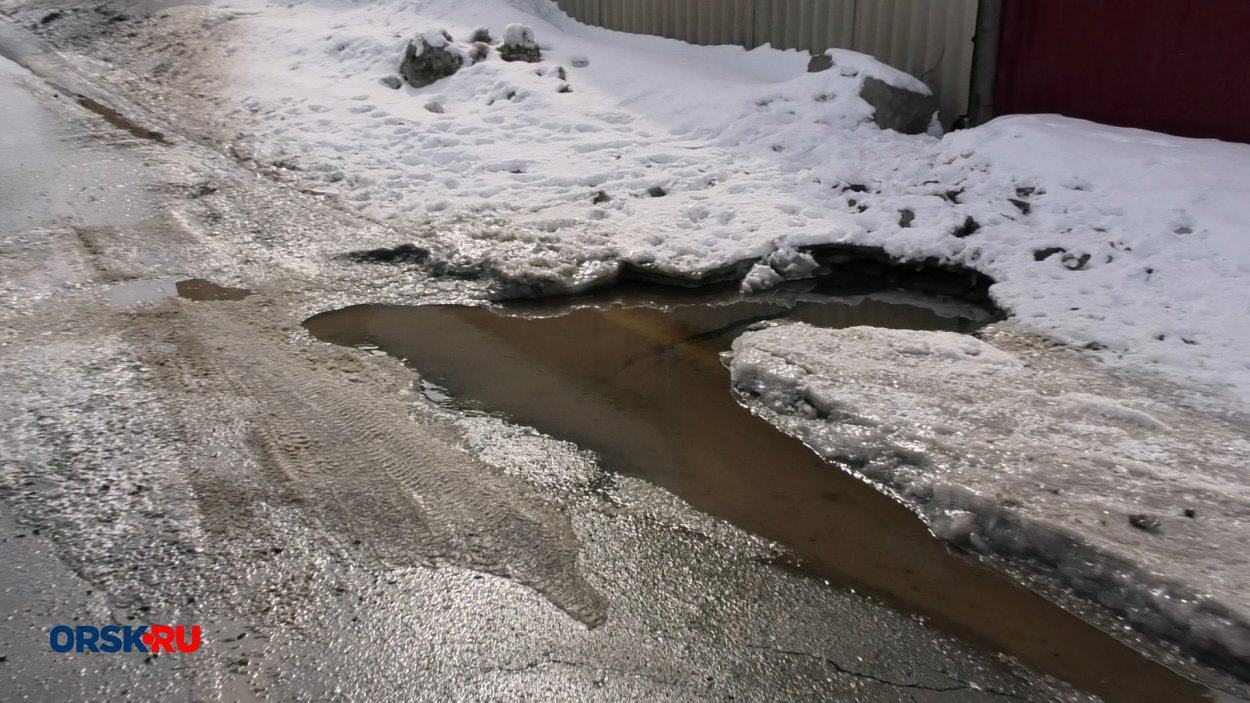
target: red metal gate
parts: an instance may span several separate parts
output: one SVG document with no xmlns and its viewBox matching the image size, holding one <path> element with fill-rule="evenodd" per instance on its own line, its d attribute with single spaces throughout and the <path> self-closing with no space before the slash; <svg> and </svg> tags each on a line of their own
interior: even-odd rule
<svg viewBox="0 0 1250 703">
<path fill-rule="evenodd" d="M 994 96 L 995 114 L 1057 113 L 1111 124 L 1143 128 L 1179 135 L 1250 142 L 1250 0 L 1003 0 L 1000 48 Z"/>
</svg>

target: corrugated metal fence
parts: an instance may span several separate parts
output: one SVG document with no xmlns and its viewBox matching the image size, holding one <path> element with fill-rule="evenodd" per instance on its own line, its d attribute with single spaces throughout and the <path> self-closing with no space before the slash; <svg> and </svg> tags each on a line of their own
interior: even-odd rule
<svg viewBox="0 0 1250 703">
<path fill-rule="evenodd" d="M 845 48 L 865 53 L 923 79 L 935 92 L 946 124 L 967 111 L 978 0 L 555 0 L 558 6 L 578 21 L 620 31 L 659 35 L 702 45 L 735 44 L 751 48 L 767 43 L 777 48 L 806 50 L 818 53 L 830 48 Z"/>
<path fill-rule="evenodd" d="M 1054 112 L 1110 124 L 1157 130 L 1177 135 L 1250 142 L 1250 44 L 1245 40 L 1250 23 L 1250 4 L 1244 0 L 1211 0 L 1185 4 L 1181 12 L 1174 0 L 1008 0 L 1003 5 L 1002 33 L 994 101 L 996 114 Z"/>
</svg>

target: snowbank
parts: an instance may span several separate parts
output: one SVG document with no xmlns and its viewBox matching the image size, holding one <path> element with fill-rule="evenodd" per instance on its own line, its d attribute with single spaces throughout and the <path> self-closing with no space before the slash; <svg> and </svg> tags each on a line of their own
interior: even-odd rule
<svg viewBox="0 0 1250 703">
<path fill-rule="evenodd" d="M 776 252 L 827 242 L 866 243 L 908 260 L 932 257 L 978 269 L 999 281 L 992 295 L 1023 324 L 1072 344 L 1096 346 L 1105 361 L 1158 373 L 1190 389 L 1190 400 L 1242 410 L 1250 398 L 1250 307 L 1243 303 L 1250 262 L 1242 203 L 1250 202 L 1250 146 L 1174 138 L 1049 116 L 1011 117 L 940 139 L 878 130 L 858 92 L 867 76 L 904 88 L 919 88 L 917 80 L 854 52 L 832 51 L 833 69 L 807 74 L 805 52 L 696 46 L 665 39 L 606 31 L 574 22 L 545 0 L 298 2 L 273 5 L 256 0 L 238 0 L 219 12 L 231 21 L 195 23 L 196 40 L 229 46 L 232 94 L 216 97 L 238 130 L 235 150 L 262 163 L 282 164 L 289 176 L 376 219 L 402 227 L 429 226 L 420 243 L 461 266 L 552 288 L 594 285 L 615 278 L 622 264 L 695 280 L 714 272 L 744 275 L 753 261 Z M 497 36 L 514 22 L 532 27 L 544 58 L 535 64 L 487 59 L 423 89 L 388 87 L 411 36 L 444 29 L 463 42 L 484 26 Z M 787 277 L 755 268 L 747 287 L 763 287 Z"/>
<path fill-rule="evenodd" d="M 1009 327 L 991 328 L 986 341 L 952 333 L 858 328 L 828 330 L 797 323 L 747 333 L 735 341 L 731 368 L 734 387 L 752 408 L 829 459 L 864 476 L 916 508 L 940 538 L 972 550 L 1033 563 L 1095 601 L 1121 613 L 1142 630 L 1177 641 L 1195 655 L 1244 675 L 1250 672 L 1250 564 L 1244 552 L 1245 524 L 1250 518 L 1250 486 L 1244 481 L 1250 446 L 1245 430 L 1187 412 L 1113 378 L 1066 352 L 1057 352 Z"/>
<path fill-rule="evenodd" d="M 337 193 L 371 217 L 394 222 L 425 218 L 499 218 L 505 231 L 472 231 L 448 235 L 450 247 L 496 261 L 496 269 L 571 277 L 580 262 L 624 260 L 673 272 L 699 272 L 768 253 L 775 237 L 794 231 L 820 229 L 809 240 L 828 238 L 828 219 L 853 219 L 843 203 L 824 201 L 840 180 L 819 184 L 805 169 L 830 159 L 828 144 L 857 156 L 865 141 L 911 140 L 871 128 L 871 108 L 857 95 L 865 76 L 915 89 L 918 82 L 865 56 L 840 51 L 833 70 L 808 74 L 806 53 L 693 46 L 675 41 L 610 32 L 577 24 L 544 3 L 495 2 L 296 3 L 283 9 L 262 5 L 230 25 L 248 38 L 234 55 L 240 93 L 230 107 L 247 129 L 238 136 L 237 148 L 264 161 L 290 163 L 303 170 L 317 190 Z M 496 32 L 516 21 L 532 26 L 545 57 L 535 66 L 489 59 L 425 89 L 390 90 L 376 79 L 394 72 L 410 35 L 444 28 L 461 40 L 482 24 Z M 862 139 L 838 140 L 830 136 L 863 129 Z M 431 99 L 445 108 L 440 115 L 423 109 Z M 795 189 L 820 193 L 806 198 Z"/>
</svg>

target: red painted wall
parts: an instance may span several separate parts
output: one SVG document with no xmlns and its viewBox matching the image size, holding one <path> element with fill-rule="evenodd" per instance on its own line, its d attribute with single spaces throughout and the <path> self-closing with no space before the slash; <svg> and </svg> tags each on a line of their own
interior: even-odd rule
<svg viewBox="0 0 1250 703">
<path fill-rule="evenodd" d="M 1144 128 L 1178 135 L 1250 142 L 1250 0 L 1004 0 L 994 101 L 996 114 L 1031 113 L 1057 113 L 1110 124 Z"/>
</svg>

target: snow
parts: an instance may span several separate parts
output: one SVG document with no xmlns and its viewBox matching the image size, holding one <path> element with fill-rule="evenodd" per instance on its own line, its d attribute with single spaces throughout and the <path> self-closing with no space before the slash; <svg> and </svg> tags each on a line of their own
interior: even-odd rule
<svg viewBox="0 0 1250 703">
<path fill-rule="evenodd" d="M 420 36 L 424 41 L 425 44 L 433 48 L 444 48 L 448 43 L 447 39 L 442 31 L 434 30 L 423 32 Z M 418 56 L 423 48 L 420 42 L 415 42 Z"/>
<path fill-rule="evenodd" d="M 533 35 L 533 30 L 529 27 L 525 25 L 517 23 L 512 23 L 506 26 L 503 34 L 502 43 L 506 45 L 525 48 L 530 48 L 536 46 Z"/>
<path fill-rule="evenodd" d="M 828 331 L 797 322 L 746 333 L 735 341 L 731 369 L 734 387 L 753 409 L 824 456 L 857 473 L 914 506 L 940 538 L 975 551 L 1038 564 L 1081 593 L 1123 614 L 1141 629 L 1215 658 L 1243 662 L 1250 654 L 1250 563 L 1244 551 L 1246 521 L 1250 519 L 1250 487 L 1245 480 L 1245 467 L 1250 461 L 1250 440 L 1244 430 L 1180 408 L 1110 376 L 1068 352 L 1057 355 L 1038 340 L 1005 327 L 988 329 L 984 340 L 960 334 L 860 327 Z M 1145 516 L 1159 521 L 1157 532 L 1134 527 L 1131 516 Z"/>
<path fill-rule="evenodd" d="M 846 217 L 843 204 L 823 202 L 823 190 L 797 161 L 826 162 L 828 154 L 801 154 L 826 142 L 860 160 L 863 140 L 839 141 L 828 137 L 866 123 L 872 111 L 856 94 L 865 74 L 899 83 L 899 73 L 859 55 L 838 56 L 848 64 L 819 74 L 807 74 L 805 53 L 706 47 L 585 27 L 549 11 L 537 16 L 504 3 L 303 3 L 287 9 L 260 5 L 231 23 L 232 31 L 246 33 L 232 70 L 241 77 L 235 112 L 245 126 L 237 148 L 267 161 L 298 164 L 319 191 L 336 192 L 367 215 L 386 221 L 498 217 L 507 231 L 468 232 L 453 248 L 478 252 L 514 269 L 558 269 L 565 262 L 625 260 L 676 272 L 697 272 L 770 252 L 773 239 L 791 232 L 816 231 L 808 241 L 829 237 L 825 221 Z M 458 38 L 482 24 L 495 29 L 518 20 L 532 26 L 546 54 L 541 65 L 509 64 L 492 57 L 426 89 L 385 90 L 371 78 L 394 72 L 407 35 L 444 28 Z M 432 116 L 420 107 L 432 99 L 445 106 L 444 115 Z M 865 128 L 863 139 L 911 141 Z M 797 188 L 822 191 L 820 199 L 787 194 Z M 558 93 L 562 66 L 572 93 Z M 663 198 L 648 195 L 654 187 L 666 192 Z M 600 189 L 611 199 L 592 202 Z"/>
<path fill-rule="evenodd" d="M 930 88 L 917 77 L 882 63 L 865 54 L 844 49 L 827 49 L 824 54 L 832 59 L 835 71 L 844 76 L 851 77 L 862 75 L 878 79 L 894 87 L 926 95 L 932 94 Z"/>
<path fill-rule="evenodd" d="M 774 269 L 766 264 L 760 263 L 754 265 L 743 278 L 740 288 L 744 292 L 753 292 L 767 290 L 775 288 L 785 280 Z"/>
<path fill-rule="evenodd" d="M 265 163 L 293 164 L 302 181 L 372 218 L 423 234 L 421 243 L 443 257 L 476 262 L 506 279 L 539 282 L 546 291 L 611 281 L 621 262 L 691 279 L 783 250 L 830 242 L 869 244 L 903 259 L 935 258 L 981 270 L 999 282 L 990 293 L 1020 324 L 1072 345 L 1093 345 L 1102 359 L 1125 370 L 1152 373 L 1187 389 L 1190 401 L 1241 411 L 1250 397 L 1250 306 L 1245 301 L 1250 255 L 1243 204 L 1250 201 L 1250 146 L 1172 137 L 1052 116 L 1014 116 L 940 138 L 878 130 L 858 90 L 866 76 L 920 90 L 918 80 L 852 51 L 832 50 L 833 69 L 807 74 L 807 54 L 768 48 L 698 47 L 655 37 L 612 32 L 575 23 L 545 0 L 308 1 L 274 5 L 256 0 L 236 0 L 218 40 L 231 43 L 234 90 L 224 107 L 239 126 L 235 150 Z M 517 34 L 519 24 L 532 29 L 545 55 L 541 64 L 505 63 L 495 55 L 427 88 L 391 90 L 377 80 L 394 73 L 409 36 L 440 42 L 442 29 L 463 40 L 480 27 Z M 745 265 L 744 289 L 764 287 L 795 276 Z"/>
<path fill-rule="evenodd" d="M 951 184 L 967 190 L 971 213 L 986 230 L 960 244 L 941 242 L 918 231 L 907 242 L 892 237 L 893 247 L 914 248 L 972 263 L 1000 281 L 992 293 L 1022 323 L 1073 344 L 1096 344 L 1110 348 L 1102 357 L 1122 369 L 1155 370 L 1198 387 L 1195 394 L 1225 397 L 1243 408 L 1250 399 L 1250 304 L 1245 299 L 1250 280 L 1250 240 L 1246 207 L 1250 200 L 1250 146 L 1207 140 L 1184 139 L 1051 116 L 1003 118 L 980 129 L 951 135 L 943 143 L 946 161 L 966 174 Z M 1033 190 L 1028 215 L 1011 212 L 1002 199 L 1003 186 Z M 1051 247 L 1067 248 L 1071 266 L 1088 254 L 1084 269 L 1070 272 L 1058 254 L 1036 262 L 1034 252 Z"/>
</svg>

